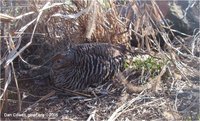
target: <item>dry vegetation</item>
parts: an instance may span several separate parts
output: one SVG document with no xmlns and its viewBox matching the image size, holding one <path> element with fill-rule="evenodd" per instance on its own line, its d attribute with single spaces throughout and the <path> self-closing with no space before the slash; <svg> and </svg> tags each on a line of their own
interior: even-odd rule
<svg viewBox="0 0 200 121">
<path fill-rule="evenodd" d="M 1 88 L 1 93 L 0 97 L 1 103 L 0 109 L 2 119 L 45 119 L 49 118 L 58 119 L 81 120 L 110 120 L 108 121 L 118 120 L 200 120 L 199 107 L 199 47 L 199 31 L 194 35 L 187 35 L 183 33 L 178 33 L 185 36 L 174 36 L 173 31 L 170 27 L 164 20 L 162 13 L 155 2 L 151 1 L 143 5 L 138 5 L 135 0 L 116 2 L 102 0 L 94 1 L 86 0 L 67 2 L 56 0 L 37 0 L 30 2 L 25 0 L 21 1 L 13 1 L 9 2 L 4 0 L 1 3 L 1 11 L 0 15 L 1 23 L 1 56 L 0 60 L 1 68 L 0 80 Z M 49 83 L 49 73 L 51 62 L 51 58 L 58 52 L 67 49 L 69 44 L 85 43 L 88 42 L 105 42 L 115 44 L 124 44 L 132 51 L 139 55 L 135 57 L 130 57 L 125 65 L 125 70 L 117 75 L 112 81 L 93 89 L 87 89 L 82 92 L 78 92 L 67 90 L 55 90 Z M 137 48 L 132 46 L 137 42 Z"/>
</svg>

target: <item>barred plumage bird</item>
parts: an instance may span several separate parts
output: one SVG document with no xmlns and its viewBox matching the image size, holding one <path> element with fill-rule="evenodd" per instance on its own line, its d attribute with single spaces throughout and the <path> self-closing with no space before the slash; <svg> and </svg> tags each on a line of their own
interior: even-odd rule
<svg viewBox="0 0 200 121">
<path fill-rule="evenodd" d="M 90 86 L 97 86 L 112 78 L 119 70 L 123 68 L 124 60 L 124 56 L 126 52 L 126 47 L 124 46 L 118 46 L 106 43 L 91 43 L 87 44 L 81 44 L 70 47 L 67 51 L 57 54 L 53 59 L 53 65 L 51 71 L 51 77 L 52 81 L 56 87 L 60 88 L 77 89 L 84 89 Z"/>
</svg>

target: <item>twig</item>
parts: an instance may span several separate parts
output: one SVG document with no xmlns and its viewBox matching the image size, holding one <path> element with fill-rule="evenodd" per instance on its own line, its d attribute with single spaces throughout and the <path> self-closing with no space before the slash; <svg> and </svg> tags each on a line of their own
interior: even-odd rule
<svg viewBox="0 0 200 121">
<path fill-rule="evenodd" d="M 115 111 L 108 120 L 109 121 L 115 121 L 123 112 L 125 110 L 130 106 L 133 104 L 131 103 L 135 103 L 134 102 L 143 98 L 143 96 L 141 94 L 145 91 L 143 91 L 135 98 L 134 98 L 131 100 L 127 102 L 126 102 L 117 109 Z"/>
<path fill-rule="evenodd" d="M 43 10 L 47 9 L 48 8 L 50 7 L 48 6 L 50 3 L 51 2 L 47 2 L 44 6 L 39 12 L 39 14 L 36 19 L 35 19 L 30 22 L 24 27 L 19 30 L 22 30 L 22 32 L 26 30 L 26 28 L 34 22 L 36 21 L 36 23 L 33 30 L 30 41 L 23 47 L 17 52 L 16 50 L 12 52 L 8 55 L 9 58 L 6 62 L 5 66 L 9 65 L 15 58 L 29 46 L 31 45 L 35 31 L 40 18 L 43 12 Z"/>
<path fill-rule="evenodd" d="M 94 110 L 90 115 L 87 120 L 87 121 L 91 121 L 92 118 L 93 120 L 96 121 L 95 118 L 96 110 Z"/>
<path fill-rule="evenodd" d="M 38 103 L 48 98 L 49 97 L 50 97 L 55 94 L 55 91 L 51 91 L 51 92 L 44 96 L 40 99 L 38 100 L 33 104 L 26 109 L 23 113 L 27 112 L 27 110 L 33 107 Z"/>
<path fill-rule="evenodd" d="M 78 96 L 80 96 L 89 97 L 90 99 L 91 95 L 89 95 L 79 92 L 68 89 L 64 88 L 66 89 L 60 89 L 52 86 L 52 88 L 61 92 L 65 91 L 63 92 L 68 93 Z"/>
</svg>

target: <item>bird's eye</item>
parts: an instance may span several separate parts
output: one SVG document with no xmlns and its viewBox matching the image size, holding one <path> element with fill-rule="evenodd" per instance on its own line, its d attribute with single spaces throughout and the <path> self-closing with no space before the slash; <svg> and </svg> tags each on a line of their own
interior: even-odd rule
<svg viewBox="0 0 200 121">
<path fill-rule="evenodd" d="M 62 62 L 61 59 L 59 59 L 55 62 L 60 63 Z"/>
</svg>

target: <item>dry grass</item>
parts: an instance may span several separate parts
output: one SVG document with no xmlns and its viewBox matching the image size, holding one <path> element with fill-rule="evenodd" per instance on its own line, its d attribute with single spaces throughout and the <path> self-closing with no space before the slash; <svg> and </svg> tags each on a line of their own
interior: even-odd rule
<svg viewBox="0 0 200 121">
<path fill-rule="evenodd" d="M 165 22 L 162 13 L 155 2 L 151 1 L 147 4 L 139 5 L 133 0 L 125 2 L 117 2 L 100 0 L 98 1 L 86 1 L 86 0 L 67 2 L 38 0 L 32 2 L 24 1 L 14 1 L 8 2 L 4 0 L 1 3 L 0 23 L 1 21 L 1 59 L 0 57 L 1 71 L 0 81 L 1 87 L 1 96 L 0 94 L 1 105 L 0 110 L 2 119 L 44 119 L 51 118 L 75 120 L 107 120 L 111 121 L 116 120 L 149 120 L 153 119 L 162 120 L 200 120 L 199 109 L 199 55 L 194 53 L 199 52 L 199 32 L 194 35 L 181 34 L 188 37 L 175 36 L 169 25 Z M 108 83 L 103 86 L 98 87 L 90 91 L 76 92 L 68 90 L 61 92 L 53 89 L 48 84 L 48 74 L 51 59 L 56 52 L 66 49 L 69 44 L 85 43 L 86 42 L 105 42 L 115 44 L 124 44 L 132 50 L 142 53 L 146 53 L 149 57 L 156 58 L 158 62 L 163 62 L 162 66 L 154 73 L 148 69 L 141 65 L 141 69 L 131 67 L 134 65 L 129 64 L 125 71 L 116 76 L 115 83 Z M 131 43 L 137 43 L 138 48 L 131 47 Z M 145 83 L 135 84 L 134 80 L 139 80 Z M 22 115 L 20 116 L 13 116 L 14 112 Z M 146 64 L 152 64 L 151 61 Z M 139 60 L 143 61 L 144 57 Z M 12 114 L 10 116 L 4 114 Z M 131 81 L 130 76 L 133 76 Z M 31 116 L 30 114 L 36 114 Z"/>
</svg>

